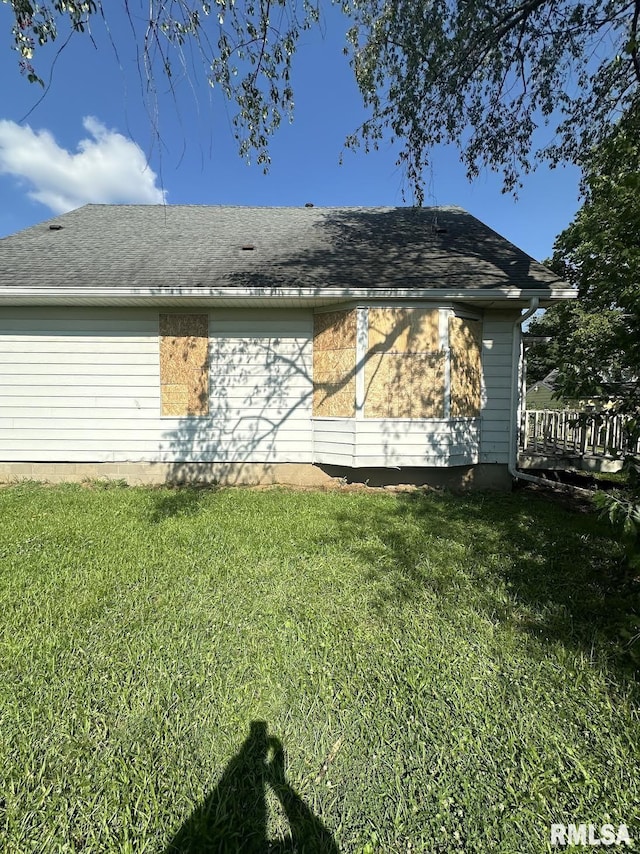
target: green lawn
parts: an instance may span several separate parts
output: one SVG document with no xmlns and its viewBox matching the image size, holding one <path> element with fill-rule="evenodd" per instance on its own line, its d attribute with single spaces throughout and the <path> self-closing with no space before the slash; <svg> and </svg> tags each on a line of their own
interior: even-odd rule
<svg viewBox="0 0 640 854">
<path fill-rule="evenodd" d="M 0 491 L 0 848 L 6 852 L 307 852 L 465 852 L 547 852 L 551 823 L 625 823 L 640 849 L 639 693 L 619 629 L 637 601 L 637 590 L 621 588 L 616 572 L 619 550 L 593 515 L 575 512 L 529 493 L 459 497 L 433 493 L 137 489 L 23 484 Z"/>
</svg>

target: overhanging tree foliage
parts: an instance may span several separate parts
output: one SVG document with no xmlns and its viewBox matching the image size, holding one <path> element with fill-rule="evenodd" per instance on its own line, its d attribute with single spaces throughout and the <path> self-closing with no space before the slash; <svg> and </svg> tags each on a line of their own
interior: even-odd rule
<svg viewBox="0 0 640 854">
<path fill-rule="evenodd" d="M 356 79 L 371 116 L 347 141 L 348 146 L 374 147 L 389 133 L 402 144 L 400 157 L 419 202 L 423 201 L 422 178 L 431 147 L 440 142 L 458 143 L 470 178 L 484 165 L 503 173 L 505 190 L 513 190 L 538 159 L 579 162 L 584 152 L 603 139 L 611 121 L 635 107 L 640 79 L 639 36 L 640 0 L 584 0 L 510 0 L 501 4 L 482 0 L 341 0 L 340 4 L 348 19 L 347 42 Z M 95 18 L 127 14 L 146 78 L 152 81 L 159 70 L 171 79 L 176 67 L 190 68 L 190 50 L 203 64 L 209 81 L 237 103 L 236 130 L 243 155 L 255 150 L 259 161 L 268 162 L 268 137 L 293 108 L 291 61 L 301 32 L 320 21 L 319 0 L 218 0 L 209 3 L 192 0 L 112 0 L 104 9 L 99 0 L 53 0 L 47 5 L 25 0 L 2 0 L 12 7 L 15 19 L 13 34 L 25 74 L 38 81 L 33 52 L 56 37 L 62 28 L 82 33 Z M 536 149 L 534 136 L 537 126 L 551 121 L 553 142 Z"/>
<path fill-rule="evenodd" d="M 476 177 L 482 164 L 503 173 L 505 190 L 512 190 L 539 158 L 579 162 L 582 154 L 603 138 L 611 120 L 631 108 L 637 97 L 640 69 L 638 54 L 638 24 L 640 1 L 596 0 L 589 2 L 559 2 L 555 0 L 523 0 L 498 4 L 487 0 L 412 2 L 377 2 L 353 0 L 349 8 L 356 22 L 348 36 L 354 47 L 354 65 L 360 88 L 373 115 L 360 131 L 365 142 L 378 140 L 382 129 L 389 128 L 404 144 L 402 155 L 410 180 L 418 184 L 432 143 L 453 142 L 459 144 L 469 177 Z M 536 151 L 533 136 L 538 126 L 551 120 L 556 128 L 554 140 Z"/>
<path fill-rule="evenodd" d="M 284 119 L 292 117 L 294 104 L 291 77 L 291 64 L 301 33 L 319 22 L 319 8 L 310 0 L 275 0 L 198 2 L 191 0 L 111 0 L 105 6 L 98 0 L 53 0 L 49 3 L 39 3 L 28 0 L 2 0 L 12 7 L 15 17 L 13 32 L 14 47 L 20 55 L 20 69 L 31 82 L 44 83 L 36 66 L 35 55 L 45 44 L 63 39 L 64 46 L 71 35 L 90 32 L 92 25 L 102 22 L 111 35 L 111 22 L 117 15 L 125 15 L 146 92 L 153 99 L 159 76 L 164 76 L 171 87 L 176 78 L 202 72 L 211 86 L 220 88 L 228 100 L 235 103 L 234 130 L 242 157 L 254 153 L 257 162 L 266 166 L 269 161 L 268 140 Z M 119 54 L 124 45 L 112 44 Z"/>
</svg>

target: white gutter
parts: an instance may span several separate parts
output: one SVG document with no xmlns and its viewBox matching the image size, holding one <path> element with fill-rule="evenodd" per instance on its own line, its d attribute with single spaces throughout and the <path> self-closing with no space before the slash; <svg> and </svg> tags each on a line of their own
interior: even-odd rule
<svg viewBox="0 0 640 854">
<path fill-rule="evenodd" d="M 518 412 L 520 397 L 519 369 L 522 356 L 521 339 L 521 332 L 522 324 L 539 308 L 539 297 L 533 297 L 530 302 L 529 308 L 519 317 L 514 321 L 512 341 L 512 376 L 510 402 L 510 441 L 508 471 L 514 479 L 550 487 L 558 491 L 581 494 L 587 496 L 592 496 L 591 491 L 583 488 L 551 481 L 525 473 L 517 469 L 517 460 L 519 444 L 519 433 Z"/>
<path fill-rule="evenodd" d="M 125 300 L 142 304 L 175 300 L 187 302 L 226 300 L 284 300 L 299 299 L 304 301 L 317 299 L 384 300 L 412 299 L 416 300 L 429 299 L 489 302 L 509 300 L 528 301 L 532 298 L 546 302 L 576 297 L 575 291 L 567 287 L 530 289 L 508 288 L 474 288 L 455 290 L 446 287 L 436 288 L 318 288 L 299 287 L 243 288 L 176 286 L 169 288 L 139 286 L 130 286 L 103 288 L 99 287 L 5 287 L 0 286 L 0 304 L 24 305 L 29 304 L 52 304 L 65 300 L 72 300 L 79 304 L 87 304 Z"/>
</svg>

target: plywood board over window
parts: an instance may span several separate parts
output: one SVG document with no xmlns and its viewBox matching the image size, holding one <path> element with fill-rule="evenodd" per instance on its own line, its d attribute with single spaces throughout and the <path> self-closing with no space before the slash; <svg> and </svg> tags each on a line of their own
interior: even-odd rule
<svg viewBox="0 0 640 854">
<path fill-rule="evenodd" d="M 355 413 L 356 334 L 357 323 L 355 310 L 322 313 L 314 316 L 313 360 L 313 416 L 318 417 L 353 417 Z"/>
<path fill-rule="evenodd" d="M 481 401 L 481 351 L 482 331 L 480 321 L 456 317 L 449 317 L 449 339 L 451 358 L 451 402 L 450 407 L 451 417 L 476 417 L 480 415 Z"/>
<path fill-rule="evenodd" d="M 399 308 L 369 308 L 368 352 L 365 367 L 365 418 L 444 418 L 444 393 L 445 357 L 440 345 L 438 309 Z"/>
<path fill-rule="evenodd" d="M 369 325 L 368 342 L 370 353 L 416 353 L 435 352 L 440 350 L 439 321 L 439 311 L 435 309 L 427 309 L 387 307 L 385 308 L 369 308 Z"/>
<path fill-rule="evenodd" d="M 161 410 L 163 416 L 200 416 L 207 415 L 209 411 L 208 391 L 209 381 L 208 352 L 208 314 L 161 314 L 159 320 L 160 350 Z"/>
</svg>

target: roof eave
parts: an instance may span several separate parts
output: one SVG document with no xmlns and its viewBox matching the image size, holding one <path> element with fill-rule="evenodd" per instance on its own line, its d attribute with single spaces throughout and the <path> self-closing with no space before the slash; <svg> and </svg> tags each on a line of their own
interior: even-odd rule
<svg viewBox="0 0 640 854">
<path fill-rule="evenodd" d="M 67 288 L 36 288 L 32 287 L 0 289 L 0 305 L 125 305 L 154 306 L 177 302 L 187 304 L 245 303 L 250 302 L 278 303 L 295 301 L 299 304 L 350 300 L 378 301 L 383 300 L 403 300 L 456 301 L 480 303 L 527 304 L 535 297 L 543 305 L 578 297 L 575 289 L 566 286 L 547 288 L 501 288 L 479 289 L 423 288 L 298 288 L 294 287 L 254 288 Z"/>
</svg>

